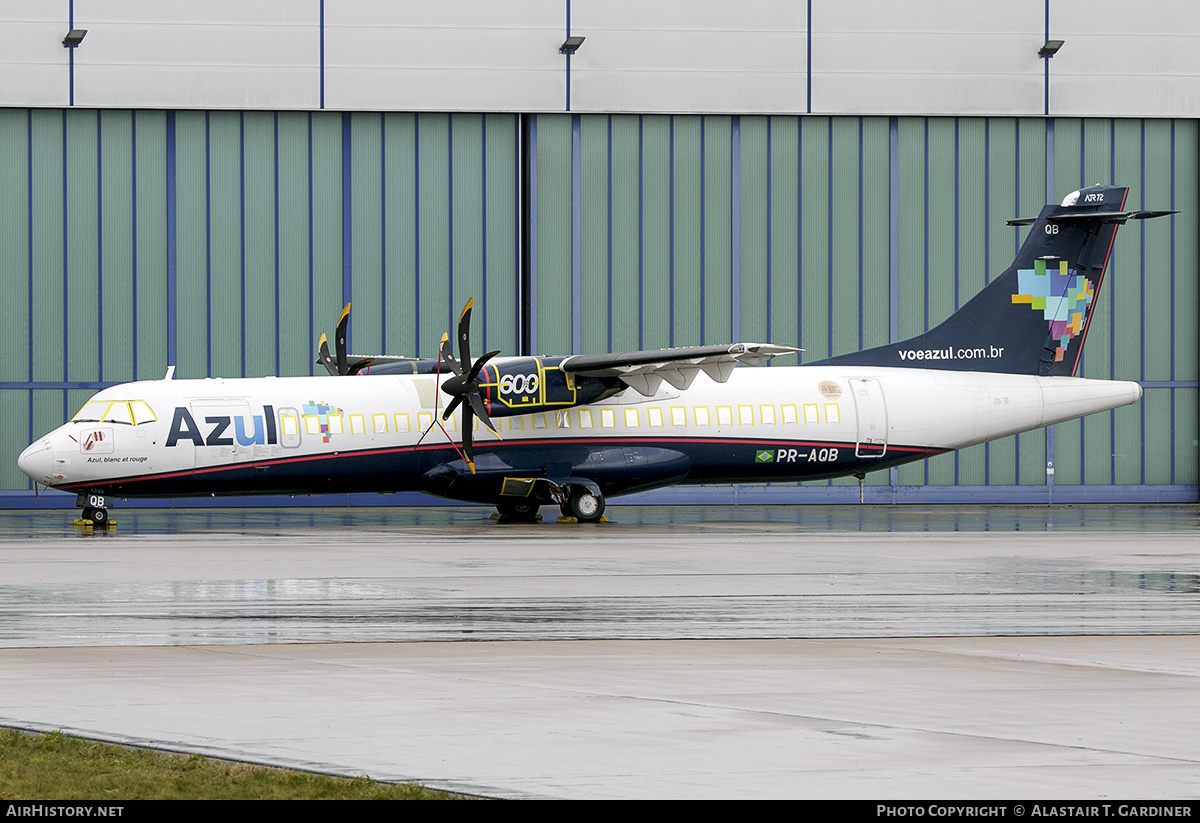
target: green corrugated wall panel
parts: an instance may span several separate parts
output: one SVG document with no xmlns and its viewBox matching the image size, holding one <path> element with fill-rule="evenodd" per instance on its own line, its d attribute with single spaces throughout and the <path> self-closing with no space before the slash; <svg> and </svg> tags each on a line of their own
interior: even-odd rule
<svg viewBox="0 0 1200 823">
<path fill-rule="evenodd" d="M 383 351 L 383 333 L 384 317 L 388 309 L 381 297 L 384 293 L 384 256 L 387 250 L 383 229 L 385 179 L 381 171 L 382 143 L 382 114 L 357 112 L 347 115 L 350 119 L 350 226 L 351 300 L 353 308 L 349 335 L 351 350 L 356 353 L 379 353 Z M 332 325 L 334 307 L 330 306 L 326 313 Z"/>
<path fill-rule="evenodd" d="M 740 208 L 736 216 L 740 242 L 739 269 L 739 337 L 743 340 L 765 341 L 770 338 L 768 313 L 768 189 L 769 167 L 767 118 L 742 116 L 739 120 L 740 150 L 738 159 L 739 185 L 738 197 Z"/>
<path fill-rule="evenodd" d="M 704 308 L 701 272 L 704 237 L 702 215 L 703 194 L 702 189 L 703 170 L 701 145 L 705 118 L 698 116 L 675 116 L 674 121 L 674 203 L 673 212 L 674 272 L 674 315 L 672 319 L 675 346 L 700 345 L 702 320 Z"/>
<path fill-rule="evenodd" d="M 580 118 L 580 232 L 581 327 L 580 344 L 582 353 L 603 353 L 611 350 L 609 336 L 610 318 L 622 303 L 618 297 L 610 304 L 609 285 L 609 142 L 608 137 L 609 117 L 589 115 Z"/>
<path fill-rule="evenodd" d="M 204 112 L 178 112 L 175 116 L 176 140 L 176 293 L 175 323 L 178 361 L 176 376 L 182 378 L 206 377 L 208 368 L 207 325 L 207 213 L 205 152 L 206 140 L 206 118 Z"/>
<path fill-rule="evenodd" d="M 133 359 L 135 326 L 133 269 L 130 263 L 133 256 L 133 113 L 126 111 L 101 111 L 99 115 L 99 188 L 98 195 L 100 295 L 99 312 L 102 333 L 100 344 L 100 373 L 104 380 L 126 382 L 134 379 Z"/>
<path fill-rule="evenodd" d="M 1171 244 L 1172 218 L 1160 218 L 1152 220 L 1127 223 L 1121 230 L 1126 241 L 1129 234 L 1136 235 L 1141 251 L 1138 267 L 1142 274 L 1144 299 L 1139 334 L 1139 349 L 1145 352 L 1141 379 L 1153 381 L 1172 380 L 1172 357 L 1163 348 L 1173 326 L 1175 302 L 1172 287 L 1172 265 L 1174 250 Z M 1158 159 L 1171 157 L 1172 121 L 1143 121 L 1143 152 L 1146 159 L 1141 181 L 1133 183 L 1128 200 L 1128 207 L 1138 209 L 1158 209 L 1171 202 L 1172 188 L 1172 171 L 1170 163 Z"/>
<path fill-rule="evenodd" d="M 1179 484 L 1196 484 L 1198 479 L 1197 450 L 1200 443 L 1197 439 L 1198 427 L 1198 417 L 1197 412 L 1200 405 L 1200 392 L 1196 389 L 1174 389 L 1174 423 L 1171 440 L 1174 450 L 1174 471 L 1173 482 Z"/>
<path fill-rule="evenodd" d="M 480 309 L 472 312 L 472 356 L 477 357 L 485 352 L 480 342 L 483 338 L 483 312 L 484 286 L 483 253 L 485 243 L 482 181 L 483 171 L 483 121 L 481 115 L 453 114 L 451 118 L 451 145 L 452 247 L 453 261 L 451 306 L 456 319 L 469 299 L 473 299 Z"/>
<path fill-rule="evenodd" d="M 890 161 L 889 157 L 890 125 L 887 118 L 866 118 L 863 125 L 862 222 L 862 265 L 864 277 L 862 308 L 864 318 L 863 339 L 865 348 L 889 343 L 888 319 L 890 302 L 889 276 L 890 256 L 889 221 Z"/>
<path fill-rule="evenodd" d="M 537 354 L 568 353 L 572 348 L 572 237 L 571 230 L 572 196 L 572 120 L 570 116 L 542 115 L 537 118 L 537 269 Z"/>
<path fill-rule="evenodd" d="M 671 197 L 671 119 L 664 115 L 645 115 L 641 123 L 641 177 L 642 187 L 640 208 L 642 233 L 641 254 L 641 323 L 640 346 L 645 349 L 664 348 L 672 345 L 672 302 L 671 237 L 673 216 Z"/>
<path fill-rule="evenodd" d="M 241 188 L 243 201 L 242 230 L 244 277 L 244 376 L 257 377 L 276 374 L 277 334 L 276 323 L 275 200 L 275 118 L 271 113 L 248 112 L 243 115 L 243 169 Z"/>
<path fill-rule="evenodd" d="M 0 489 L 11 490 L 27 489 L 31 487 L 31 482 L 18 469 L 15 457 L 28 446 L 33 439 L 45 433 L 44 429 L 35 429 L 31 424 L 30 411 L 30 391 L 25 389 L 0 389 L 0 402 L 4 411 L 5 426 L 0 427 L 0 453 L 4 458 L 0 463 Z M 5 136 L 2 123 L 0 125 L 0 140 Z"/>
<path fill-rule="evenodd" d="M 863 320 L 863 348 L 887 344 L 889 340 L 890 288 L 890 124 L 888 118 L 866 118 L 863 123 L 862 138 L 862 257 L 863 285 L 861 298 Z M 866 485 L 889 485 L 890 479 L 888 472 L 873 472 L 866 477 Z"/>
<path fill-rule="evenodd" d="M 799 318 L 799 253 L 798 228 L 800 219 L 799 204 L 799 120 L 794 117 L 772 117 L 770 121 L 770 256 L 769 329 L 763 339 L 777 344 L 802 346 Z M 788 355 L 770 361 L 772 365 L 795 365 L 798 361 L 798 355 Z M 751 339 L 745 331 L 743 326 L 743 338 Z"/>
<path fill-rule="evenodd" d="M 380 343 L 380 352 L 405 356 L 415 356 L 420 351 L 428 351 L 432 343 L 428 338 L 441 335 L 435 328 L 422 330 L 417 312 L 419 305 L 418 269 L 417 200 L 418 173 L 417 164 L 417 114 L 388 113 L 383 115 L 382 162 L 384 168 L 383 199 L 383 241 L 386 245 L 385 271 L 382 294 L 386 296 L 385 326 Z M 374 353 L 360 346 L 356 351 L 365 354 Z"/>
<path fill-rule="evenodd" d="M 899 318 L 898 339 L 905 339 L 926 330 L 929 321 L 926 296 L 928 286 L 926 248 L 927 171 L 926 122 L 923 118 L 899 118 L 897 125 L 898 135 L 898 251 L 898 290 Z M 925 462 L 920 462 L 899 467 L 898 483 L 902 485 L 921 485 L 927 481 Z"/>
<path fill-rule="evenodd" d="M 80 393 L 60 390 L 32 390 L 29 402 L 32 409 L 33 429 L 36 437 L 48 432 L 60 425 L 81 407 L 83 400 L 75 405 L 73 396 Z M 28 488 L 28 481 L 19 484 L 19 488 Z"/>
<path fill-rule="evenodd" d="M 1018 182 L 1017 211 L 1011 215 L 1002 216 L 998 225 L 1003 225 L 1003 221 L 1020 215 L 1037 214 L 1046 203 L 1046 176 L 1047 120 L 1040 119 L 1022 119 L 1017 121 Z M 1046 434 L 1041 429 L 1015 436 L 1016 461 L 1011 483 L 1024 485 L 1044 485 L 1046 481 Z M 1013 248 L 1014 257 L 1022 239 L 1015 236 Z"/>
<path fill-rule="evenodd" d="M 29 169 L 28 112 L 24 110 L 0 109 L 0 146 L 6 147 L 0 154 L 0 206 L 0 271 L 3 275 L 4 300 L 0 302 L 0 349 L 8 353 L 0 367 L 0 381 L 24 381 L 29 378 L 31 365 L 29 361 L 30 341 L 34 319 L 29 310 L 29 236 L 30 230 L 29 207 Z M 5 391 L 6 408 L 11 409 L 17 401 L 17 393 Z M 24 438 L 28 421 L 27 412 L 22 412 L 24 424 L 17 432 Z M 24 408 L 25 400 L 21 395 L 20 402 Z M 5 431 L 11 431 L 13 426 L 6 426 Z M 27 438 L 20 447 L 27 445 Z"/>
<path fill-rule="evenodd" d="M 136 336 L 137 350 L 136 379 L 155 379 L 163 376 L 168 365 L 167 316 L 167 234 L 165 217 L 167 213 L 166 182 L 166 113 L 159 111 L 138 111 L 133 114 L 133 140 L 136 153 L 134 197 L 136 205 L 135 225 L 137 235 L 136 254 Z"/>
<path fill-rule="evenodd" d="M 419 318 L 422 339 L 418 340 L 419 352 L 426 356 L 436 356 L 442 333 L 449 333 L 453 339 L 461 307 L 451 305 L 450 285 L 452 274 L 451 266 L 450 161 L 450 116 L 441 114 L 423 114 L 418 117 L 419 163 L 418 209 L 420 257 L 418 270 L 420 307 Z"/>
<path fill-rule="evenodd" d="M 331 335 L 343 305 L 344 266 L 343 261 L 343 168 L 342 145 L 343 114 L 315 111 L 311 116 L 311 183 L 312 213 L 310 217 L 312 266 L 311 271 L 311 295 L 314 329 L 304 347 L 305 360 L 310 363 L 315 359 L 316 344 L 322 330 Z"/>
<path fill-rule="evenodd" d="M 100 326 L 98 188 L 99 174 L 96 141 L 98 125 L 98 111 L 73 110 L 66 113 L 65 121 L 66 231 L 66 266 L 67 380 L 99 380 L 99 330 Z"/>
<path fill-rule="evenodd" d="M 180 377 L 218 375 L 274 373 L 309 373 L 317 335 L 332 328 L 343 297 L 342 213 L 349 208 L 355 348 L 430 355 L 469 295 L 485 303 L 488 347 L 516 350 L 518 122 L 514 115 L 379 114 L 0 110 L 0 184 L 9 195 L 0 207 L 0 259 L 7 296 L 3 337 L 8 352 L 34 350 L 32 362 L 17 356 L 1 371 L 9 382 L 157 378 L 167 363 L 166 122 L 175 117 L 177 345 Z M 740 335 L 803 345 L 805 362 L 888 340 L 890 171 L 888 118 L 741 117 L 739 155 L 733 158 L 733 118 L 713 116 L 637 117 L 581 117 L 582 349 L 587 351 L 720 342 L 732 339 L 732 230 L 739 227 Z M 1179 208 L 1179 218 L 1124 225 L 1091 327 L 1082 373 L 1091 377 L 1193 382 L 1197 376 L 1197 122 L 1066 118 L 1054 121 L 1055 199 L 1084 183 L 1115 182 L 1131 186 L 1130 208 Z M 938 323 L 1008 264 L 1024 233 L 1004 227 L 1005 218 L 1036 213 L 1043 201 L 1047 120 L 899 118 L 901 337 Z M 1197 390 L 1149 387 L 1141 404 L 1054 427 L 1056 484 L 1195 484 L 1197 477 Z M 571 350 L 571 116 L 539 116 L 538 348 L 549 354 Z M 901 469 L 900 483 L 1044 484 L 1046 434 L 1038 431 Z M 56 389 L 6 396 L 18 421 L 11 449 L 57 424 L 91 393 Z M 342 122 L 351 124 L 349 202 L 343 205 Z M 28 488 L 10 465 L 0 476 L 7 488 Z M 735 170 L 741 211 L 732 213 Z M 485 332 L 477 311 L 474 328 L 478 340 Z"/>
<path fill-rule="evenodd" d="M 732 229 L 733 175 L 732 118 L 723 116 L 705 116 L 703 120 L 703 218 L 704 229 L 702 275 L 703 283 L 703 318 L 702 341 L 705 345 L 731 341 L 732 337 Z"/>
<path fill-rule="evenodd" d="M 611 166 L 609 170 L 612 191 L 610 264 L 611 270 L 611 293 L 615 308 L 610 319 L 612 347 L 618 351 L 638 350 L 641 328 L 639 270 L 640 220 L 639 203 L 639 118 L 632 116 L 613 116 L 611 128 Z"/>
<path fill-rule="evenodd" d="M 831 237 L 832 249 L 830 277 L 830 297 L 832 304 L 832 322 L 830 332 L 830 350 L 835 354 L 859 351 L 865 336 L 860 319 L 865 320 L 861 312 L 860 267 L 861 228 L 860 223 L 860 118 L 840 117 L 832 121 L 832 143 L 831 172 L 833 176 L 829 206 L 832 225 Z"/>
<path fill-rule="evenodd" d="M 244 352 L 242 249 L 241 120 L 238 112 L 209 112 L 207 157 L 208 177 L 208 280 L 209 326 L 208 331 L 209 367 L 211 376 L 241 377 Z"/>
<path fill-rule="evenodd" d="M 821 117 L 801 118 L 800 126 L 801 183 L 800 230 L 800 346 L 805 349 L 801 362 L 810 362 L 831 356 L 830 345 L 830 283 L 831 257 L 829 242 L 831 216 L 828 197 L 830 175 L 830 119 Z"/>
<path fill-rule="evenodd" d="M 1143 287 L 1141 267 L 1141 247 L 1138 228 L 1127 224 L 1117 232 L 1122 242 L 1115 243 L 1110 261 L 1108 302 L 1112 309 L 1113 327 L 1113 370 L 1110 378 L 1136 380 L 1142 379 L 1141 319 L 1143 302 Z M 1113 411 L 1113 471 L 1110 482 L 1122 484 L 1139 484 L 1142 476 L 1142 453 L 1141 408 L 1134 406 Z M 1141 177 L 1141 129 L 1139 121 L 1124 120 L 1114 123 L 1115 155 L 1113 182 L 1126 181 L 1136 188 Z"/>
<path fill-rule="evenodd" d="M 310 187 L 309 176 L 310 156 L 309 131 L 312 114 L 281 111 L 277 116 L 278 142 L 277 158 L 278 166 L 279 327 L 279 370 L 282 375 L 305 375 L 313 373 L 318 329 L 327 329 L 331 335 L 336 316 L 330 317 L 330 311 L 340 309 L 329 304 L 314 304 L 310 288 Z"/>
<path fill-rule="evenodd" d="M 485 309 L 487 318 L 486 340 L 480 338 L 485 351 L 498 349 L 509 354 L 516 354 L 519 346 L 517 331 L 517 285 L 519 281 L 519 244 L 520 231 L 518 186 L 519 118 L 510 114 L 490 114 L 484 116 L 484 130 L 486 169 L 484 174 L 487 233 L 485 250 L 487 273 Z"/>
</svg>

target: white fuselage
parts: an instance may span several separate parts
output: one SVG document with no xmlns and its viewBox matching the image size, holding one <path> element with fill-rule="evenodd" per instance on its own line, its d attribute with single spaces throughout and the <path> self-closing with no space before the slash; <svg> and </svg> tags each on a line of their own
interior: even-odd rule
<svg viewBox="0 0 1200 823">
<path fill-rule="evenodd" d="M 608 400 L 578 407 L 494 419 L 500 438 L 475 421 L 476 459 L 485 467 L 487 454 L 516 456 L 525 468 L 569 445 L 572 455 L 634 444 L 679 450 L 691 461 L 688 475 L 671 483 L 801 479 L 842 475 L 895 465 L 1138 401 L 1142 388 L 1131 382 L 898 368 L 808 367 L 736 368 L 724 384 L 701 377 L 683 392 L 665 383 L 649 398 L 628 390 Z M 417 478 L 433 466 L 457 460 L 459 414 L 445 424 L 445 434 L 435 425 L 446 402 L 432 375 L 166 380 L 122 384 L 100 391 L 85 408 L 92 420 L 71 421 L 35 442 L 20 456 L 20 468 L 38 483 L 69 490 L 106 489 L 119 497 L 349 490 L 395 491 L 422 487 Z"/>
</svg>

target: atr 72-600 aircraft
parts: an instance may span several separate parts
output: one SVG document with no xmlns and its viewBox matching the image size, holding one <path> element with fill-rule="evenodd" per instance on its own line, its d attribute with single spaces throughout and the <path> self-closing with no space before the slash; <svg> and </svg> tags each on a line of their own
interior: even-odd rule
<svg viewBox="0 0 1200 823">
<path fill-rule="evenodd" d="M 1137 383 L 1074 378 L 1118 224 L 1172 213 L 1123 210 L 1128 189 L 1101 185 L 1078 190 L 1034 217 L 1009 223 L 1033 226 L 1012 265 L 940 326 L 909 340 L 802 366 L 758 370 L 745 368 L 797 348 L 747 343 L 601 355 L 499 357 L 493 351 L 471 361 L 468 337 L 470 303 L 459 324 L 457 360 L 445 336 L 437 359 L 363 358 L 345 354 L 346 309 L 339 324 L 333 357 L 323 336 L 320 360 L 334 377 L 171 380 L 137 382 L 106 388 L 87 402 L 74 419 L 35 442 L 19 457 L 20 469 L 37 483 L 77 493 L 85 522 L 107 523 L 110 498 L 421 491 L 457 500 L 494 504 L 508 517 L 532 519 L 541 504 L 553 503 L 581 522 L 601 519 L 607 497 L 676 484 L 808 480 L 866 473 L 1135 402 L 1142 392 Z"/>
</svg>

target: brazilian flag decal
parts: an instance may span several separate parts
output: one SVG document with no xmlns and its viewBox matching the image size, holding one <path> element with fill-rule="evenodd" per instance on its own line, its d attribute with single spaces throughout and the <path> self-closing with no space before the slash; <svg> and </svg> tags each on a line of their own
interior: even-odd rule
<svg viewBox="0 0 1200 823">
<path fill-rule="evenodd" d="M 772 450 L 760 450 L 756 453 L 755 462 L 758 463 L 769 463 L 774 462 L 774 456 L 775 452 Z"/>
</svg>

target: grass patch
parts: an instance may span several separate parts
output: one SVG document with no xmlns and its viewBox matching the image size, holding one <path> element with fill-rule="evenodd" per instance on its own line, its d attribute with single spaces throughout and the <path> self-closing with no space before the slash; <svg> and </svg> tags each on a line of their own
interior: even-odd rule
<svg viewBox="0 0 1200 823">
<path fill-rule="evenodd" d="M 381 784 L 364 777 L 352 779 L 211 759 L 196 755 L 179 755 L 94 742 L 58 733 L 33 735 L 11 729 L 0 729 L 0 800 L 83 800 L 112 801 L 146 799 L 450 799 L 455 795 L 426 789 L 418 784 Z"/>
</svg>

